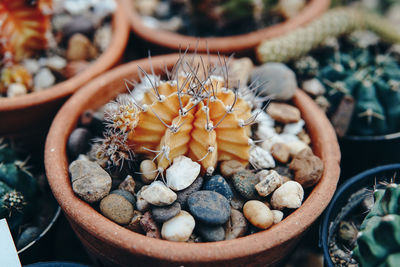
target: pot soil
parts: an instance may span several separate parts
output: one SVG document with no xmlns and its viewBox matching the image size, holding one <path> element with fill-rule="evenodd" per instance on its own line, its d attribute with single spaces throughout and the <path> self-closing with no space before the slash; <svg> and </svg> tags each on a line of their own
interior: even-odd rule
<svg viewBox="0 0 400 267">
<path fill-rule="evenodd" d="M 70 222 L 72 227 L 87 249 L 104 263 L 111 265 L 129 266 L 133 262 L 142 265 L 149 265 L 160 264 L 164 266 L 181 264 L 190 265 L 211 264 L 226 265 L 230 264 L 251 266 L 268 265 L 275 265 L 293 248 L 307 228 L 316 220 L 328 203 L 335 189 L 339 174 L 339 164 L 340 156 L 335 135 L 327 119 L 314 103 L 305 94 L 298 90 L 293 99 L 293 103 L 299 108 L 306 123 L 308 132 L 310 134 L 315 154 L 323 160 L 324 166 L 324 171 L 321 179 L 304 202 L 302 206 L 278 224 L 268 230 L 234 240 L 199 244 L 179 243 L 149 238 L 130 231 L 110 221 L 73 193 L 69 177 L 66 144 L 71 133 L 75 128 L 80 116 L 86 110 L 90 109 L 95 110 L 125 91 L 124 81 L 125 77 L 136 81 L 139 77 L 137 65 L 139 65 L 147 72 L 151 72 L 150 63 L 146 60 L 140 60 L 122 66 L 103 75 L 89 84 L 68 101 L 56 117 L 49 133 L 46 145 L 45 160 L 47 173 L 52 190 Z M 162 73 L 164 65 L 170 69 L 180 57 L 174 54 L 166 56 L 152 57 L 152 63 L 156 73 Z M 259 240 L 269 240 L 263 243 Z"/>
</svg>

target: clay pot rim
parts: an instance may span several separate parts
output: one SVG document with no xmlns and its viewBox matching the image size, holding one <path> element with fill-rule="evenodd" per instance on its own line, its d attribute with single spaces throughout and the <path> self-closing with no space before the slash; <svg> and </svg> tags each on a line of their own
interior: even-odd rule
<svg viewBox="0 0 400 267">
<path fill-rule="evenodd" d="M 331 0 L 310 0 L 301 12 L 295 17 L 278 24 L 248 33 L 238 35 L 222 37 L 194 37 L 164 30 L 150 28 L 144 25 L 139 14 L 133 6 L 130 0 L 123 0 L 123 3 L 126 7 L 126 11 L 129 17 L 132 30 L 143 39 L 160 46 L 175 50 L 186 49 L 187 46 L 190 52 L 196 51 L 202 53 L 207 52 L 207 48 L 212 53 L 220 52 L 225 54 L 235 52 L 248 51 L 254 48 L 264 40 L 279 36 L 305 24 L 309 23 L 329 8 Z"/>
<path fill-rule="evenodd" d="M 11 98 L 0 98 L 0 112 L 12 111 L 31 107 L 52 102 L 70 95 L 85 83 L 94 77 L 102 73 L 117 63 L 124 51 L 129 35 L 129 23 L 122 4 L 117 0 L 117 7 L 113 15 L 112 21 L 113 33 L 111 42 L 105 51 L 92 63 L 82 72 L 70 78 L 42 91 L 34 92 L 22 96 Z"/>
<path fill-rule="evenodd" d="M 103 94 L 110 94 L 106 90 L 102 90 L 101 86 L 126 77 L 132 76 L 137 71 L 137 64 L 143 67 L 148 63 L 147 58 L 125 64 L 105 73 L 88 84 L 68 100 L 57 114 L 50 129 L 46 142 L 45 151 L 45 164 L 47 176 L 52 190 L 61 207 L 69 219 L 87 232 L 105 242 L 134 254 L 140 254 L 166 261 L 183 262 L 199 262 L 222 261 L 226 259 L 232 259 L 259 253 L 297 236 L 303 232 L 317 219 L 329 202 L 334 193 L 339 177 L 340 150 L 334 130 L 326 117 L 309 97 L 300 90 L 297 90 L 293 101 L 297 106 L 301 103 L 303 113 L 314 120 L 308 124 L 314 146 L 321 147 L 320 154 L 325 166 L 322 178 L 312 191 L 301 207 L 295 211 L 281 222 L 266 231 L 232 240 L 208 243 L 182 243 L 150 238 L 133 232 L 109 220 L 94 209 L 90 205 L 79 198 L 73 193 L 68 172 L 68 160 L 66 154 L 66 143 L 70 134 L 75 127 L 81 111 L 90 107 L 90 98 L 96 95 L 99 91 Z M 152 57 L 153 66 L 158 66 L 164 63 L 176 62 L 179 56 L 178 54 Z"/>
</svg>

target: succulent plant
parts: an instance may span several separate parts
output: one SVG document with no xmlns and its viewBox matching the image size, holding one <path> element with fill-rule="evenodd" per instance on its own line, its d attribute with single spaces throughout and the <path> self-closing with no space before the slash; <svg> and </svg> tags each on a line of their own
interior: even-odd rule
<svg viewBox="0 0 400 267">
<path fill-rule="evenodd" d="M 400 36 L 397 32 L 397 29 L 383 18 L 368 12 L 352 8 L 336 8 L 329 11 L 316 20 L 304 27 L 298 29 L 280 37 L 265 41 L 260 44 L 257 49 L 257 57 L 260 62 L 267 62 L 271 61 L 278 62 L 286 62 L 298 59 L 307 54 L 307 53 L 323 44 L 323 41 L 330 37 L 338 37 L 345 34 L 350 33 L 356 30 L 365 28 L 377 33 L 383 40 L 393 43 L 400 43 Z"/>
<path fill-rule="evenodd" d="M 201 164 L 203 172 L 213 173 L 218 161 L 236 159 L 244 165 L 249 163 L 249 153 L 252 143 L 250 136 L 250 126 L 258 114 L 252 114 L 250 105 L 242 98 L 242 94 L 230 84 L 228 78 L 226 61 L 218 66 L 206 66 L 201 58 L 196 64 L 191 60 L 186 60 L 184 55 L 175 66 L 169 80 L 164 81 L 154 75 L 145 74 L 145 79 L 148 87 L 142 90 L 139 84 L 132 93 L 122 95 L 106 106 L 105 118 L 108 122 L 108 130 L 105 138 L 97 153 L 99 161 L 107 160 L 114 163 L 121 162 L 121 155 L 124 160 L 135 154 L 155 155 L 152 160 L 157 160 L 159 173 L 165 170 L 177 156 L 185 155 Z M 109 145 L 110 136 L 120 136 L 112 139 L 119 141 L 116 147 Z M 112 149 L 118 147 L 123 148 L 117 153 Z M 114 159 L 110 160 L 110 155 L 114 155 Z M 104 151 L 112 151 L 108 155 Z"/>
<path fill-rule="evenodd" d="M 400 229 L 400 211 L 399 206 L 400 192 L 400 188 L 398 184 L 390 183 L 383 189 L 379 189 L 374 192 L 375 202 L 372 208 L 365 218 L 362 224 L 358 235 L 357 244 L 353 251 L 353 255 L 358 262 L 364 267 L 375 266 L 398 266 L 400 259 L 400 237 L 399 233 Z"/>
<path fill-rule="evenodd" d="M 3 53 L 8 53 L 12 60 L 19 61 L 24 58 L 30 56 L 37 51 L 46 48 L 47 44 L 46 33 L 50 25 L 49 14 L 52 1 L 50 0 L 28 1 L 26 0 L 2 0 L 0 3 L 0 39 L 3 39 L 1 44 Z"/>
<path fill-rule="evenodd" d="M 19 160 L 18 154 L 6 144 L 0 144 L 0 218 L 6 218 L 10 227 L 11 231 L 17 230 L 26 218 L 30 216 L 33 210 L 38 188 L 36 180 L 26 169 L 25 166 L 26 162 Z"/>
</svg>

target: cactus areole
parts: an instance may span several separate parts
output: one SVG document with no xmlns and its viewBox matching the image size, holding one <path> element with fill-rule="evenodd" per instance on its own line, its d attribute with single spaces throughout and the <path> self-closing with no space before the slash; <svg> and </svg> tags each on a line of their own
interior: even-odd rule
<svg viewBox="0 0 400 267">
<path fill-rule="evenodd" d="M 174 158 L 184 155 L 201 164 L 203 173 L 212 174 L 219 161 L 234 159 L 247 166 L 249 160 L 249 153 L 252 142 L 250 138 L 250 124 L 254 122 L 256 116 L 251 114 L 251 105 L 243 98 L 240 92 L 229 87 L 226 63 L 214 69 L 219 69 L 223 74 L 217 75 L 218 71 L 212 70 L 211 66 L 204 67 L 204 63 L 196 65 L 189 63 L 182 57 L 177 63 L 169 80 L 163 81 L 157 77 L 146 73 L 142 80 L 147 79 L 148 86 L 141 95 L 135 90 L 130 94 L 121 95 L 116 101 L 108 104 L 105 113 L 105 118 L 108 122 L 108 132 L 105 140 L 115 139 L 118 135 L 118 147 L 126 149 L 123 155 L 144 154 L 152 156 L 158 165 L 158 171 L 162 173 L 172 162 Z M 113 157 L 109 154 L 114 165 L 118 165 L 118 155 Z M 100 153 L 99 158 L 104 157 L 104 153 Z"/>
</svg>

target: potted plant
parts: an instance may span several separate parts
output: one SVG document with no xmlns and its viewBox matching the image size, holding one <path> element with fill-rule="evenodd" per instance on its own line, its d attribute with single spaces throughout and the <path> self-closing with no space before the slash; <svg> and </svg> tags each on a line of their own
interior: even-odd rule
<svg viewBox="0 0 400 267">
<path fill-rule="evenodd" d="M 50 130 L 46 144 L 45 163 L 49 182 L 54 194 L 70 222 L 73 229 L 87 249 L 105 264 L 127 266 L 134 262 L 138 264 L 149 265 L 153 264 L 170 265 L 183 264 L 187 265 L 212 264 L 275 265 L 292 249 L 304 232 L 317 218 L 329 201 L 338 181 L 340 156 L 334 133 L 326 118 L 309 97 L 297 89 L 292 102 L 300 111 L 310 134 L 314 153 L 321 158 L 324 166 L 322 176 L 301 206 L 282 221 L 267 230 L 236 239 L 206 243 L 182 243 L 152 238 L 131 231 L 112 221 L 117 219 L 107 215 L 108 219 L 96 210 L 97 206 L 93 206 L 78 197 L 71 186 L 68 169 L 67 143 L 83 112 L 89 109 L 95 110 L 125 91 L 124 79 L 139 79 L 138 66 L 145 72 L 157 74 L 162 73 L 166 69 L 171 70 L 183 55 L 173 54 L 151 58 L 151 62 L 144 60 L 140 60 L 122 66 L 103 75 L 88 85 L 69 100 L 57 116 Z M 121 163 L 122 158 L 129 160 L 129 153 L 120 152 L 114 155 L 105 153 L 110 157 L 103 163 Z M 100 192 L 84 196 L 87 201 L 96 202 Z M 165 159 L 175 153 L 171 149 L 171 154 L 161 153 L 159 165 Z M 202 166 L 204 173 L 215 170 L 212 166 Z M 164 114 L 157 109 L 155 113 L 165 119 Z M 218 57 L 206 56 L 211 60 L 218 61 Z M 138 86 L 133 92 L 141 94 Z M 161 180 L 153 183 L 162 186 Z M 105 214 L 103 205 L 100 209 Z M 104 200 L 108 197 L 99 196 Z M 127 222 L 118 221 L 123 225 Z M 169 84 L 174 86 L 174 81 Z M 203 164 L 209 164 L 208 160 Z M 208 154 L 203 158 L 207 159 Z"/>
<path fill-rule="evenodd" d="M 400 168 L 400 164 L 391 164 L 377 167 L 363 172 L 347 180 L 337 191 L 325 213 L 320 228 L 320 244 L 323 250 L 326 266 L 336 266 L 342 264 L 349 264 L 365 266 L 377 266 L 384 263 L 388 266 L 396 266 L 396 261 L 394 257 L 397 250 L 397 243 L 392 240 L 396 235 L 395 229 L 398 224 L 394 223 L 398 216 L 397 212 L 392 209 L 392 204 L 398 201 L 398 184 L 396 184 L 397 177 Z"/>
<path fill-rule="evenodd" d="M 330 1 L 326 0 L 320 1 L 313 0 L 307 1 L 306 5 L 297 15 L 275 25 L 245 33 L 223 37 L 213 36 L 207 37 L 199 36 L 199 32 L 193 36 L 147 26 L 143 21 L 141 16 L 134 6 L 134 1 L 128 0 L 124 0 L 124 5 L 131 23 L 132 30 L 143 39 L 158 46 L 177 51 L 182 48 L 186 49 L 187 46 L 190 52 L 196 51 L 202 53 L 206 52 L 227 54 L 232 53 L 245 53 L 250 54 L 255 47 L 263 40 L 273 38 L 290 31 L 315 19 L 329 7 Z M 262 12 L 263 7 L 259 8 L 253 6 L 253 1 L 225 1 L 225 9 L 232 10 L 228 7 L 233 6 L 233 14 L 228 15 L 228 19 L 232 19 L 236 15 L 240 18 L 248 13 L 253 13 L 253 10 Z M 185 1 L 189 4 L 193 4 L 195 8 L 199 6 L 199 18 L 203 18 L 213 13 L 207 6 L 219 5 L 223 5 L 217 1 L 204 1 L 203 3 L 199 1 Z M 272 5 L 270 1 L 262 1 L 257 5 Z M 223 14 L 214 16 L 223 20 Z M 248 25 L 250 20 L 246 20 L 242 25 Z M 217 7 L 218 13 L 224 8 Z M 188 15 L 190 19 L 197 15 Z M 241 28 L 236 25 L 231 28 Z M 209 26 L 204 26 L 206 30 L 210 28 Z M 211 21 L 211 17 L 205 21 Z M 144 0 L 140 2 L 147 4 Z M 202 8 L 205 8 L 202 14 Z M 299 1 L 303 3 L 306 1 Z"/>
<path fill-rule="evenodd" d="M 60 3 L 69 8 L 71 12 L 80 12 L 77 7 L 67 1 L 59 2 L 52 7 L 52 1 L 43 0 L 30 3 L 26 1 L 2 1 L 0 9 L 0 15 L 4 23 L 2 23 L 2 37 L 8 41 L 3 44 L 1 55 L 2 59 L 2 70 L 1 95 L 6 96 L 11 83 L 10 95 L 20 95 L 15 97 L 0 97 L 0 112 L 3 124 L 0 128 L 0 133 L 15 136 L 37 133 L 41 136 L 50 123 L 58 108 L 70 95 L 86 82 L 117 63 L 121 56 L 127 41 L 129 30 L 122 6 L 118 3 L 112 21 L 112 39 L 96 61 L 91 64 L 81 60 L 79 56 L 66 69 L 65 65 L 66 61 L 64 47 L 68 45 L 70 35 L 78 31 L 85 31 L 81 28 L 86 26 L 86 32 L 74 38 L 74 43 L 78 42 L 82 45 L 90 46 L 93 53 L 97 50 L 83 34 L 89 34 L 93 37 L 93 26 L 86 16 L 72 13 L 68 15 L 64 13 L 53 17 L 54 21 L 50 23 L 50 13 L 60 9 Z M 50 81 L 61 81 L 49 88 L 22 95 L 26 90 L 35 85 L 36 79 L 46 84 Z M 27 68 L 36 69 L 40 68 L 40 64 L 50 65 L 56 69 L 62 64 L 63 70 L 48 71 L 50 67 L 38 69 L 42 72 L 42 77 L 33 79 L 31 73 Z M 46 32 L 50 29 L 53 24 L 53 33 L 57 33 L 57 38 L 47 41 Z M 97 38 L 107 41 L 107 33 Z M 22 15 L 28 12 L 33 15 L 27 18 Z M 41 57 L 41 61 L 35 61 L 34 56 Z M 41 25 L 31 29 L 30 25 Z M 23 83 L 15 83 L 14 78 Z M 69 57 L 74 57 L 75 55 L 71 52 Z M 66 28 L 65 19 L 69 22 Z M 73 18 L 78 18 L 75 23 Z M 51 49 L 45 50 L 50 45 Z M 28 22 L 31 18 L 33 23 Z"/>
<path fill-rule="evenodd" d="M 396 43 L 400 40 L 400 36 L 396 31 L 395 27 L 383 19 L 371 13 L 350 8 L 338 8 L 330 11 L 308 26 L 300 29 L 280 38 L 265 42 L 257 48 L 259 61 L 286 61 L 296 73 L 301 87 L 305 89 L 325 111 L 330 119 L 339 137 L 342 153 L 342 171 L 349 176 L 369 167 L 387 163 L 393 163 L 397 161 L 396 155 L 399 144 L 399 133 L 400 129 L 397 123 L 397 107 L 400 102 L 398 90 L 398 49 Z M 291 43 L 303 44 L 295 48 L 291 47 Z M 277 49 L 280 53 L 271 53 Z M 354 158 L 359 158 L 355 163 Z"/>
</svg>

